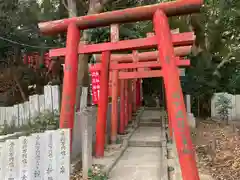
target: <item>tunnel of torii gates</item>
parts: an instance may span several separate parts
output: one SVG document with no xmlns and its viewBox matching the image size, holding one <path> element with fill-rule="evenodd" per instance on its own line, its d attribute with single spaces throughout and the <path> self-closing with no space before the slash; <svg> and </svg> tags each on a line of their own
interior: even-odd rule
<svg viewBox="0 0 240 180">
<path fill-rule="evenodd" d="M 157 70 L 155 69 L 160 69 L 160 64 L 158 58 L 158 51 L 138 53 L 134 50 L 132 54 L 111 54 L 111 59 L 109 67 L 110 73 L 108 94 L 112 99 L 111 128 L 111 142 L 115 144 L 117 137 L 117 132 L 119 129 L 119 134 L 123 134 L 129 120 L 131 120 L 132 114 L 136 112 L 137 108 L 141 105 L 141 98 L 142 100 L 140 89 L 140 78 L 161 77 L 161 70 Z M 185 56 L 191 52 L 191 46 L 184 46 L 182 47 L 175 47 L 174 52 L 175 56 Z M 101 67 L 101 63 L 99 63 L 101 60 L 101 54 L 95 54 L 95 59 L 97 62 L 96 64 L 92 65 L 89 70 L 91 73 L 98 72 L 100 75 Z M 177 66 L 190 66 L 190 60 L 176 57 L 176 62 Z M 120 127 L 118 127 L 118 114 L 117 116 L 118 108 L 118 97 L 120 97 L 120 105 L 121 109 L 120 114 Z M 117 34 L 113 30 L 118 28 L 112 24 L 111 33 Z M 172 134 L 171 126 L 169 126 L 170 134 L 171 136 Z M 154 68 L 155 70 L 150 70 Z M 130 82 L 126 81 L 129 80 Z"/>
<path fill-rule="evenodd" d="M 139 72 L 135 71 L 129 72 L 123 72 L 119 70 L 130 68 L 113 68 L 113 74 L 118 74 L 118 79 L 131 79 L 161 76 L 163 77 L 167 104 L 167 111 L 170 124 L 176 144 L 183 180 L 199 180 L 198 172 L 195 159 L 195 154 L 190 134 L 190 130 L 187 124 L 187 115 L 184 102 L 183 95 L 179 79 L 178 64 L 180 60 L 174 53 L 174 47 L 192 45 L 195 37 L 192 32 L 176 34 L 171 33 L 167 17 L 183 15 L 199 12 L 204 0 L 179 0 L 175 1 L 146 6 L 139 7 L 97 14 L 39 23 L 39 29 L 44 34 L 52 35 L 67 31 L 67 37 L 66 48 L 56 49 L 49 50 L 50 56 L 65 56 L 64 78 L 63 83 L 62 102 L 60 118 L 60 128 L 68 128 L 73 129 L 75 108 L 77 80 L 78 62 L 78 54 L 86 54 L 101 53 L 100 95 L 98 105 L 98 111 L 96 127 L 96 157 L 103 157 L 104 153 L 105 136 L 108 101 L 108 93 L 109 73 L 111 66 L 121 67 L 121 64 L 114 65 L 114 60 L 110 64 L 111 52 L 118 51 L 157 48 L 158 52 L 157 54 L 159 61 L 157 67 L 161 66 L 161 70 L 151 70 Z M 79 44 L 80 40 L 80 30 L 130 22 L 143 21 L 152 19 L 155 35 L 150 37 L 130 40 L 124 40 L 118 41 L 111 37 L 111 42 L 95 44 Z M 136 69 L 133 63 L 131 69 Z M 122 96 L 123 92 L 121 89 L 120 93 Z M 113 93 L 112 97 L 117 97 Z M 120 82 L 123 86 L 123 80 Z M 115 76 L 113 79 L 117 79 Z"/>
</svg>

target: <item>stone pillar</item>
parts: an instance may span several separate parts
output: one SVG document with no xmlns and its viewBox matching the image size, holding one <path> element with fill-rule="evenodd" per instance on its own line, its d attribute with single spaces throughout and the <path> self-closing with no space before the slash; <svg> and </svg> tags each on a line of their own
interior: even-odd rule
<svg viewBox="0 0 240 180">
<path fill-rule="evenodd" d="M 89 87 L 83 87 L 82 90 L 81 100 L 80 105 L 80 109 L 79 116 L 81 123 L 80 122 L 81 126 L 82 140 L 81 138 L 82 146 L 82 166 L 83 170 L 82 174 L 84 179 L 87 179 L 88 177 L 88 170 L 92 168 L 92 134 L 93 136 L 92 129 L 92 113 L 90 109 L 88 108 L 87 107 L 88 88 Z"/>
<path fill-rule="evenodd" d="M 186 97 L 186 108 L 188 120 L 188 123 L 190 127 L 195 128 L 196 126 L 196 120 L 194 116 L 191 112 L 191 95 L 187 94 Z"/>
<path fill-rule="evenodd" d="M 186 96 L 186 107 L 187 113 L 191 113 L 191 97 L 188 93 Z"/>
</svg>

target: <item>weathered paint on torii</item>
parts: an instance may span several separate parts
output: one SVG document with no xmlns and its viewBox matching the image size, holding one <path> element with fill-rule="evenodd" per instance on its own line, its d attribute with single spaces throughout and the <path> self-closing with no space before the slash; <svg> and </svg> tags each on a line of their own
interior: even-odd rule
<svg viewBox="0 0 240 180">
<path fill-rule="evenodd" d="M 158 51 L 152 51 L 150 52 L 146 52 L 138 53 L 137 56 L 139 62 L 141 62 L 156 61 L 158 58 Z M 111 61 L 117 61 L 119 63 L 132 63 L 133 61 L 133 55 L 131 54 L 111 54 Z M 174 54 L 177 56 L 182 57 L 187 55 L 190 54 L 192 46 L 181 46 L 179 47 L 175 47 L 174 50 Z M 99 54 L 95 54 L 93 55 L 96 60 L 96 62 L 100 62 L 101 60 L 101 55 Z"/>
<path fill-rule="evenodd" d="M 152 20 L 153 15 L 155 14 L 156 10 L 161 9 L 168 16 L 176 16 L 189 14 L 199 12 L 202 4 L 203 4 L 203 0 L 180 0 L 176 1 L 168 2 L 158 4 L 138 7 L 108 12 L 103 13 L 77 17 L 70 18 L 59 20 L 44 22 L 39 23 L 38 26 L 40 30 L 43 34 L 49 35 L 67 31 L 69 25 L 73 23 L 81 30 L 92 28 L 107 26 L 111 24 L 119 24 L 123 23 L 141 21 L 148 20 Z"/>
<path fill-rule="evenodd" d="M 111 57 L 111 60 L 109 70 L 113 72 L 109 74 L 113 77 L 111 78 L 112 85 L 110 84 L 112 92 L 112 100 L 111 127 L 112 131 L 111 132 L 111 139 L 112 143 L 116 142 L 117 131 L 118 127 L 117 125 L 118 123 L 117 107 L 118 101 L 117 103 L 118 98 L 119 80 L 123 81 L 128 79 L 128 80 L 140 78 L 161 77 L 162 75 L 162 70 L 144 71 L 137 71 L 125 72 L 123 71 L 119 72 L 119 70 L 130 69 L 130 70 L 134 69 L 145 68 L 160 68 L 161 66 L 160 62 L 156 60 L 151 62 L 137 62 L 138 58 L 134 63 L 126 63 L 118 64 L 112 60 L 115 57 Z M 129 93 L 128 96 L 130 102 L 126 102 L 125 103 L 126 99 L 122 98 L 121 105 L 121 109 L 119 133 L 123 134 L 128 121 L 124 121 L 124 119 L 129 120 L 131 119 L 132 112 L 136 112 L 136 106 L 140 104 L 139 100 L 142 99 L 139 96 L 141 92 L 134 92 L 141 90 L 139 89 L 136 90 L 136 82 L 132 82 L 134 87 L 129 88 L 129 92 L 124 93 Z M 176 62 L 177 66 L 190 66 L 190 60 L 185 60 L 187 59 L 182 60 L 178 57 L 176 57 Z M 91 72 L 101 71 L 101 63 L 97 63 L 88 70 Z M 132 54 L 132 61 L 134 61 L 134 56 L 139 56 L 135 53 L 136 55 Z M 126 105 L 129 109 L 129 112 L 125 112 Z M 121 60 L 125 63 L 125 58 Z M 123 86 L 122 91 L 126 91 Z M 180 55 L 188 55 L 182 53 Z M 115 74 L 113 73 L 115 69 Z M 133 99 L 136 97 L 136 100 Z M 171 129 L 171 125 L 169 128 Z"/>
<path fill-rule="evenodd" d="M 178 71 L 176 66 L 173 45 L 174 36 L 171 35 L 167 17 L 170 16 L 186 14 L 198 12 L 204 0 L 180 0 L 177 1 L 149 6 L 134 8 L 88 16 L 78 18 L 74 18 L 43 23 L 39 25 L 40 29 L 43 33 L 47 33 L 52 34 L 61 32 L 67 30 L 67 38 L 65 68 L 63 94 L 60 122 L 60 127 L 73 127 L 74 110 L 76 91 L 78 46 L 81 50 L 81 53 L 91 53 L 102 52 L 102 67 L 100 81 L 100 95 L 97 128 L 96 150 L 97 156 L 102 156 L 104 151 L 104 146 L 106 122 L 108 87 L 109 73 L 108 75 L 111 51 L 127 49 L 124 46 L 132 50 L 157 46 L 159 53 L 159 59 L 161 63 L 167 98 L 168 115 L 173 127 L 175 139 L 179 157 L 179 161 L 181 166 L 182 178 L 185 180 L 199 180 L 198 173 L 195 160 L 195 156 L 191 140 L 190 131 L 187 125 L 187 117 L 180 84 Z M 129 40 L 124 42 L 110 43 L 91 45 L 79 45 L 80 37 L 79 29 L 84 29 L 110 25 L 110 24 L 136 21 L 153 19 L 153 21 L 156 37 L 151 37 L 146 39 L 148 43 L 146 44 L 142 41 L 136 41 Z M 190 44 L 176 44 L 179 45 L 192 45 Z M 141 43 L 139 44 L 131 44 L 133 43 Z"/>
<path fill-rule="evenodd" d="M 86 54 L 97 53 L 105 51 L 119 51 L 137 49 L 144 49 L 155 48 L 157 45 L 157 40 L 156 36 L 152 36 L 152 37 L 143 38 L 128 40 L 124 40 L 115 42 L 111 42 L 95 44 L 85 45 L 83 44 L 79 44 L 78 49 L 78 53 L 81 54 Z M 195 36 L 193 32 L 184 32 L 186 33 L 173 34 L 172 38 L 172 42 L 174 46 L 187 46 L 192 45 L 195 39 Z M 60 48 L 58 49 L 53 49 L 49 51 L 49 55 L 50 57 L 59 56 L 65 56 L 66 54 L 66 48 Z"/>
</svg>

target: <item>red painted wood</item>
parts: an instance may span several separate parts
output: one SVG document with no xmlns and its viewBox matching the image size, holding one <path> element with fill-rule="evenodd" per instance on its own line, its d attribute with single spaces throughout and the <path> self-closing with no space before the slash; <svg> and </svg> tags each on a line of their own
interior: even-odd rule
<svg viewBox="0 0 240 180">
<path fill-rule="evenodd" d="M 179 74 L 175 60 L 174 51 L 167 17 L 162 10 L 157 10 L 154 16 L 153 21 L 155 33 L 157 37 L 158 44 L 159 58 L 161 62 L 162 66 L 162 71 L 166 93 L 168 116 L 172 124 L 173 132 L 178 154 L 182 175 L 183 180 L 199 180 L 199 177 L 195 159 L 195 154 L 192 143 L 191 139 L 190 130 L 188 126 L 186 110 L 185 108 L 182 90 L 179 78 Z"/>
<path fill-rule="evenodd" d="M 105 136 L 106 128 L 107 111 L 108 105 L 108 95 L 109 75 L 109 69 L 110 55 L 111 55 L 110 51 L 106 51 L 102 53 L 102 67 L 100 77 L 100 93 L 98 105 L 98 111 L 96 127 L 96 157 L 103 157 L 104 155 Z"/>
<path fill-rule="evenodd" d="M 128 111 L 129 107 L 129 85 L 128 87 L 129 83 L 128 85 L 128 79 L 126 79 L 124 80 L 125 86 L 125 90 L 124 88 L 125 94 L 125 112 L 124 110 L 125 114 L 125 121 L 124 119 L 125 123 L 125 128 L 127 128 L 129 120 L 129 112 L 128 114 L 129 110 Z"/>
<path fill-rule="evenodd" d="M 80 33 L 76 25 L 74 24 L 70 24 L 68 28 L 67 35 L 66 50 L 67 48 L 66 56 L 64 74 L 63 85 L 62 98 L 62 102 L 60 118 L 60 128 L 70 128 L 71 130 L 71 144 L 72 142 L 72 131 L 74 124 L 75 112 L 76 92 L 77 81 L 78 61 L 78 55 L 77 51 L 78 45 L 80 38 Z M 71 146 L 72 148 L 72 143 Z"/>
<path fill-rule="evenodd" d="M 140 68 L 148 68 L 161 67 L 160 62 L 141 62 L 139 63 L 128 63 L 115 65 L 113 64 L 109 67 L 112 69 L 125 69 Z M 177 66 L 189 66 L 190 64 L 190 60 L 179 60 L 178 58 L 177 62 Z"/>
<path fill-rule="evenodd" d="M 148 68 L 146 67 L 152 68 L 157 67 L 161 67 L 161 66 L 160 62 L 154 61 L 152 62 L 144 62 L 130 63 L 118 64 L 110 63 L 110 69 L 113 70 L 115 69 L 120 70 L 126 69 L 141 68 Z M 177 57 L 177 58 L 176 62 L 177 66 L 188 66 L 190 65 L 190 61 L 191 60 L 187 59 L 182 60 Z M 97 71 L 101 69 L 101 63 L 96 63 L 98 64 L 94 64 L 94 66 L 90 67 L 89 70 L 90 72 Z"/>
<path fill-rule="evenodd" d="M 137 110 L 137 99 L 136 97 L 137 91 L 136 87 L 137 89 L 137 79 L 134 79 L 133 82 L 133 96 L 132 94 L 133 98 L 133 112 L 135 113 Z M 138 63 L 139 59 L 137 50 L 133 50 L 131 56 L 132 54 L 132 60 L 134 63 Z M 133 71 L 137 71 L 136 67 L 135 69 L 134 67 Z"/>
<path fill-rule="evenodd" d="M 147 52 L 137 53 L 138 60 L 139 62 L 152 61 L 156 61 L 158 57 L 158 51 L 150 51 L 152 52 Z M 133 62 L 133 55 L 131 54 L 111 54 L 111 61 L 116 61 L 120 63 L 129 63 Z M 182 57 L 188 55 L 191 51 L 191 47 L 193 46 L 182 46 L 178 47 L 175 47 L 174 50 L 175 56 L 177 56 Z M 99 54 L 94 54 L 94 56 L 96 60 L 96 62 L 100 62 L 101 60 L 101 55 Z"/>
<path fill-rule="evenodd" d="M 129 113 L 128 111 L 129 115 L 129 121 L 132 121 L 132 107 L 133 109 L 132 105 L 133 101 L 132 86 L 132 81 L 134 80 L 130 79 L 128 85 L 129 83 L 129 89 L 128 93 L 129 101 L 129 108 L 128 109 Z"/>
<path fill-rule="evenodd" d="M 125 9 L 109 12 L 84 16 L 65 19 L 39 23 L 38 26 L 41 32 L 45 34 L 56 34 L 65 31 L 70 23 L 76 23 L 81 30 L 85 29 L 98 27 L 103 26 L 107 26 L 111 24 L 118 23 L 134 22 L 139 21 L 148 20 L 152 19 L 154 12 L 158 9 L 162 10 L 169 16 L 185 15 L 186 14 L 199 12 L 200 8 L 203 3 L 203 0 L 177 0 L 179 1 L 168 2 L 151 5 Z"/>
<path fill-rule="evenodd" d="M 119 79 L 131 79 L 144 78 L 157 77 L 161 77 L 162 75 L 162 71 L 160 70 L 150 70 L 152 71 L 147 71 L 135 72 L 137 71 L 133 72 L 119 72 Z"/>
<path fill-rule="evenodd" d="M 125 128 L 125 83 L 124 81 L 126 80 L 120 80 L 120 110 L 121 108 L 120 115 L 120 121 L 119 134 L 124 134 Z"/>
<path fill-rule="evenodd" d="M 112 103 L 111 120 L 111 143 L 116 144 L 117 139 L 118 121 L 118 97 L 119 83 L 118 75 L 119 71 L 116 69 L 114 70 L 112 70 L 112 81 L 111 85 L 112 89 Z M 111 28 L 111 42 L 117 42 L 119 39 L 119 25 L 117 24 L 112 24 L 110 28 Z M 117 65 L 117 62 L 113 62 L 113 64 Z"/>
<path fill-rule="evenodd" d="M 154 48 L 157 46 L 157 42 L 156 35 L 152 37 L 142 38 L 138 39 L 128 40 L 124 40 L 116 42 L 111 42 L 95 44 L 85 45 L 80 44 L 78 50 L 79 53 L 82 54 L 86 53 L 87 54 L 97 53 L 105 51 L 117 51 L 126 50 L 141 49 Z M 187 46 L 192 45 L 195 39 L 195 36 L 193 32 L 184 32 L 186 33 L 173 34 L 172 37 L 172 41 L 175 47 L 176 46 Z M 61 56 L 65 56 L 66 52 L 66 48 L 60 48 L 58 49 L 53 49 L 49 51 L 49 53 L 50 57 Z"/>
<path fill-rule="evenodd" d="M 139 79 L 137 79 L 136 86 L 136 104 L 138 109 L 141 105 L 141 92 L 140 94 L 141 86 L 141 80 Z"/>
</svg>

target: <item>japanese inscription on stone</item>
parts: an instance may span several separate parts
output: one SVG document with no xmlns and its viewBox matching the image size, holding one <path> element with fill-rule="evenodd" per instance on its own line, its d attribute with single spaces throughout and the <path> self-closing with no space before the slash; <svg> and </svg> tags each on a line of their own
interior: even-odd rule
<svg viewBox="0 0 240 180">
<path fill-rule="evenodd" d="M 43 169 L 42 165 L 43 153 L 43 145 L 42 141 L 43 135 L 41 134 L 34 134 L 32 135 L 33 149 L 33 156 L 32 167 L 33 165 L 32 178 L 34 180 L 42 180 L 43 178 L 43 174 L 42 169 Z"/>
<path fill-rule="evenodd" d="M 19 138 L 19 147 L 20 151 L 19 160 L 19 174 L 20 180 L 31 180 L 30 173 L 31 169 L 30 162 L 31 157 L 29 149 L 31 148 L 31 144 L 29 142 L 30 138 L 24 136 Z"/>
<path fill-rule="evenodd" d="M 18 140 L 7 140 L 5 144 L 6 146 L 6 161 L 5 178 L 7 180 L 17 180 L 17 149 L 18 148 L 17 146 Z"/>
<path fill-rule="evenodd" d="M 45 138 L 46 146 L 46 154 L 44 160 L 44 179 L 49 180 L 56 180 L 56 153 L 55 155 L 56 149 L 56 145 L 54 137 L 55 137 L 54 134 L 55 131 L 47 131 L 45 132 L 46 136 Z"/>
<path fill-rule="evenodd" d="M 60 140 L 56 143 L 59 143 L 59 152 L 60 150 L 58 157 L 59 158 L 58 161 L 58 178 L 56 179 L 69 179 L 70 173 L 70 129 L 61 129 L 59 130 L 58 131 L 59 135 L 58 140 Z"/>
<path fill-rule="evenodd" d="M 4 143 L 1 142 L 0 145 L 0 163 L 1 161 L 0 166 L 0 177 L 4 177 L 4 174 L 5 162 L 4 158 L 5 156 Z"/>
</svg>

